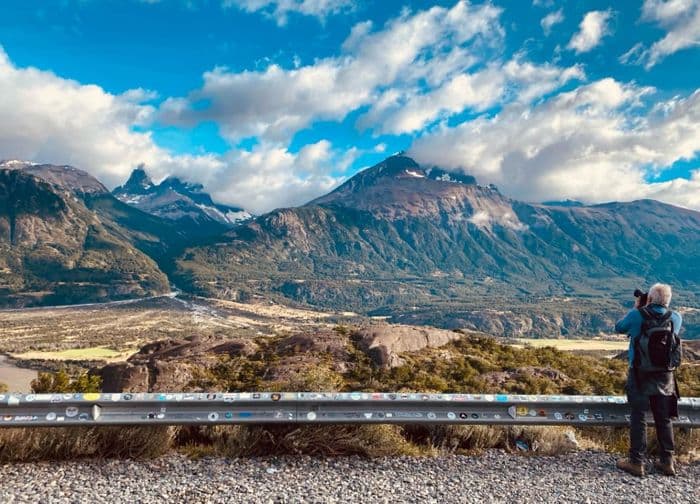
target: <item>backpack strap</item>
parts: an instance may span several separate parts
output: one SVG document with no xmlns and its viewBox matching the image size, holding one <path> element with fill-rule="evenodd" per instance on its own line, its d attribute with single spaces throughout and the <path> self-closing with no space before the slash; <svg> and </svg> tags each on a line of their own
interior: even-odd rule
<svg viewBox="0 0 700 504">
<path fill-rule="evenodd" d="M 673 312 L 668 308 L 664 314 L 658 314 L 650 310 L 648 306 L 638 308 L 638 310 L 642 316 L 644 321 L 655 319 L 659 320 L 661 322 L 666 322 L 672 316 Z"/>
</svg>

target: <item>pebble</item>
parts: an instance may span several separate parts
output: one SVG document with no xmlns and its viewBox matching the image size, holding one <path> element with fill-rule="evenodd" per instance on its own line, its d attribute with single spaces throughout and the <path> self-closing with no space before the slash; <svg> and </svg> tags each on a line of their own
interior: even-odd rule
<svg viewBox="0 0 700 504">
<path fill-rule="evenodd" d="M 145 503 L 179 502 L 196 503 L 393 503 L 504 503 L 579 502 L 584 503 L 655 502 L 700 503 L 700 463 L 679 466 L 676 479 L 653 473 L 642 479 L 627 475 L 616 469 L 614 455 L 596 452 L 581 452 L 553 457 L 515 455 L 495 450 L 479 456 L 443 456 L 432 458 L 397 457 L 370 460 L 358 457 L 319 458 L 302 456 L 230 459 L 214 457 L 192 460 L 177 452 L 155 460 L 136 461 L 114 460 L 87 460 L 43 463 L 7 464 L 0 466 L 0 502 L 5 503 Z"/>
</svg>

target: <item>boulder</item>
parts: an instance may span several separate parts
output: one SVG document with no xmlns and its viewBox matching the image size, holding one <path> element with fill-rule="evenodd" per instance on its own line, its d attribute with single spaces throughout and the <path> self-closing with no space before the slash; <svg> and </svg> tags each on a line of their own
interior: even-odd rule
<svg viewBox="0 0 700 504">
<path fill-rule="evenodd" d="M 91 373 L 100 376 L 102 380 L 102 391 L 107 393 L 128 392 L 143 392 L 149 390 L 149 370 L 147 366 L 142 364 L 134 364 L 127 362 L 120 363 L 108 364 L 100 369 L 92 370 Z"/>
<path fill-rule="evenodd" d="M 353 333 L 353 337 L 366 352 L 378 367 L 389 368 L 400 366 L 403 362 L 399 354 L 406 352 L 413 352 L 428 348 L 437 348 L 460 338 L 462 334 L 451 331 L 427 327 L 419 327 L 403 325 L 373 324 L 361 328 Z"/>
</svg>

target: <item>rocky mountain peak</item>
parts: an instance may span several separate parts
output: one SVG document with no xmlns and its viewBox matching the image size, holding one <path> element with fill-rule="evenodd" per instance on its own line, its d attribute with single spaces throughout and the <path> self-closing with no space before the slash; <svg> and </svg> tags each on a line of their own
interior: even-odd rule
<svg viewBox="0 0 700 504">
<path fill-rule="evenodd" d="M 184 181 L 178 177 L 170 176 L 161 182 L 160 187 L 164 189 L 168 188 L 180 193 L 201 193 L 205 190 L 202 184 Z"/>
<path fill-rule="evenodd" d="M 360 172 L 330 193 L 311 202 L 310 205 L 333 205 L 368 211 L 392 220 L 410 215 L 435 216 L 445 214 L 468 214 L 486 204 L 500 206 L 507 203 L 495 188 L 477 185 L 476 179 L 469 175 L 454 173 L 438 167 L 421 165 L 403 153 L 399 153 L 385 159 L 376 165 Z"/>
<path fill-rule="evenodd" d="M 141 166 L 133 171 L 128 181 L 123 185 L 114 190 L 113 195 L 123 202 L 153 215 L 188 226 L 194 226 L 200 229 L 205 229 L 209 233 L 221 232 L 251 218 L 251 215 L 240 208 L 215 203 L 209 194 L 205 192 L 202 184 L 190 182 L 175 176 L 169 176 L 158 184 L 154 184 Z"/>
<path fill-rule="evenodd" d="M 154 186 L 153 182 L 146 172 L 143 165 L 140 165 L 133 170 L 129 178 L 125 184 L 115 189 L 115 192 L 119 192 L 135 194 L 144 194 Z"/>
</svg>

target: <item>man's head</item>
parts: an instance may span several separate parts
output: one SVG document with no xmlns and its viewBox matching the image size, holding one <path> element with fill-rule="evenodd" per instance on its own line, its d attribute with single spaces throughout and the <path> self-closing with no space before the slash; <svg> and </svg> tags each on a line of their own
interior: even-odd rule
<svg viewBox="0 0 700 504">
<path fill-rule="evenodd" d="M 655 304 L 663 306 L 669 308 L 672 296 L 672 290 L 670 285 L 658 283 L 652 286 L 649 290 L 648 295 L 648 304 Z"/>
</svg>

